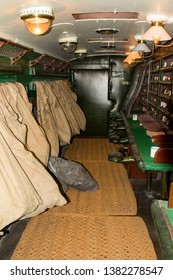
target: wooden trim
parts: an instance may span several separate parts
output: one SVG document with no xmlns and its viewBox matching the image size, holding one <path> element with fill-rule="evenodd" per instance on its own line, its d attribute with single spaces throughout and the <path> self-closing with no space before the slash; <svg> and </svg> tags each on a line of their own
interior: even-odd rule
<svg viewBox="0 0 173 280">
<path fill-rule="evenodd" d="M 134 12 L 101 12 L 94 12 L 92 13 L 76 13 L 72 14 L 72 15 L 76 21 L 79 20 L 89 20 L 106 19 L 125 19 L 130 20 L 130 19 L 134 20 L 138 18 L 139 14 L 140 13 Z"/>
<path fill-rule="evenodd" d="M 168 208 L 173 208 L 173 181 L 170 185 L 170 190 L 168 202 Z"/>
</svg>

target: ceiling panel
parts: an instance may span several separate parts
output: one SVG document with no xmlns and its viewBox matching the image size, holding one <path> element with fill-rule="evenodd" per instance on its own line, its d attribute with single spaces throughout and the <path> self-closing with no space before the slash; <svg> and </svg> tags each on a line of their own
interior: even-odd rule
<svg viewBox="0 0 173 280">
<path fill-rule="evenodd" d="M 87 49 L 88 55 L 94 55 L 96 50 L 102 50 L 101 42 L 93 43 L 88 43 L 88 38 L 100 38 L 103 36 L 96 33 L 96 29 L 101 28 L 117 28 L 119 31 L 114 37 L 129 39 L 127 43 L 116 43 L 115 51 L 129 51 L 129 45 L 136 45 L 135 35 L 141 35 L 149 28 L 150 24 L 145 21 L 147 15 L 156 14 L 166 15 L 173 18 L 173 1 L 168 0 L 162 1 L 164 0 L 138 0 L 134 1 L 128 0 L 108 0 L 104 1 L 98 0 L 89 0 L 85 1 L 77 0 L 47 0 L 40 1 L 20 0 L 16 1 L 12 0 L 0 0 L 2 12 L 0 19 L 0 37 L 7 39 L 9 39 L 33 49 L 38 52 L 47 54 L 68 61 L 74 58 L 74 54 L 67 54 L 62 51 L 57 40 L 65 36 L 78 36 L 78 49 L 83 48 Z M 48 34 L 41 36 L 35 36 L 29 33 L 26 29 L 23 22 L 20 18 L 19 13 L 20 9 L 39 4 L 51 5 L 54 10 L 55 19 L 52 28 Z M 128 16 L 125 20 L 119 19 L 115 17 L 115 19 L 104 19 L 81 21 L 75 21 L 73 14 L 84 13 L 99 13 L 111 12 L 113 14 L 123 13 L 123 15 L 130 15 L 127 13 L 138 13 L 139 15 L 137 20 L 129 20 Z M 172 37 L 173 35 L 173 28 L 172 24 L 167 24 L 165 27 L 169 32 Z"/>
</svg>

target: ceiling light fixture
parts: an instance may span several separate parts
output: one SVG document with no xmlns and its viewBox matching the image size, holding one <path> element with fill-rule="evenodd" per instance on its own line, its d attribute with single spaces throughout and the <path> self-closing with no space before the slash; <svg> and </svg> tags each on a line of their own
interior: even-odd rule
<svg viewBox="0 0 173 280">
<path fill-rule="evenodd" d="M 74 54 L 75 54 L 75 57 L 79 60 L 84 60 L 86 58 L 87 54 L 87 50 L 85 49 L 79 49 L 81 50 L 76 50 Z"/>
<path fill-rule="evenodd" d="M 153 43 L 152 48 L 152 50 L 147 46 L 144 40 L 139 40 L 137 45 L 136 46 L 132 51 L 133 52 L 138 52 L 140 54 L 141 58 L 141 60 L 137 62 L 141 62 L 145 59 L 150 58 L 154 55 L 155 46 Z"/>
<path fill-rule="evenodd" d="M 20 12 L 21 19 L 24 21 L 26 27 L 29 32 L 35 35 L 42 35 L 46 33 L 50 29 L 52 25 L 52 21 L 54 20 L 53 10 L 51 7 L 47 6 L 34 6 L 29 8 L 23 9 Z"/>
<path fill-rule="evenodd" d="M 132 52 L 146 53 L 150 53 L 151 51 L 151 49 L 146 45 L 146 41 L 144 40 L 139 40 L 137 45 L 132 49 Z"/>
<path fill-rule="evenodd" d="M 172 39 L 168 32 L 164 29 L 164 24 L 170 21 L 169 20 L 167 17 L 158 15 L 151 15 L 153 16 L 148 16 L 145 20 L 151 24 L 151 26 L 148 31 L 146 31 L 142 37 L 142 39 L 147 41 L 147 40 L 155 42 L 153 43 L 158 46 L 160 42 L 163 42 L 168 41 Z"/>
<path fill-rule="evenodd" d="M 141 59 L 141 55 L 137 52 L 130 52 L 124 61 L 125 62 L 127 62 L 130 58 L 130 60 L 134 61 L 138 59 Z"/>
<path fill-rule="evenodd" d="M 171 37 L 164 28 L 163 22 L 152 22 L 150 29 L 142 36 L 143 40 L 155 41 L 154 42 L 154 44 L 157 45 L 160 43 L 158 42 L 167 41 L 171 40 Z"/>
<path fill-rule="evenodd" d="M 75 52 L 75 51 L 77 47 L 78 42 L 76 37 L 69 37 L 65 38 L 58 39 L 60 40 L 58 41 L 60 45 L 62 50 L 67 53 L 71 53 Z"/>
<path fill-rule="evenodd" d="M 141 62 L 143 59 L 141 55 L 137 52 L 130 52 L 126 58 L 125 58 L 123 62 L 125 62 L 129 64 L 136 63 L 137 62 Z"/>
</svg>

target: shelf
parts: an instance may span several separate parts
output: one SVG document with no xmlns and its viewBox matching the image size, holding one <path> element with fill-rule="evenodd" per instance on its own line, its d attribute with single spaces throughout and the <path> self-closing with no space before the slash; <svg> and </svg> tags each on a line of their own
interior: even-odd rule
<svg viewBox="0 0 173 280">
<path fill-rule="evenodd" d="M 163 81 L 159 80 L 158 82 L 159 84 L 168 85 L 173 85 L 173 83 L 170 81 L 171 82 L 167 81 Z"/>
<path fill-rule="evenodd" d="M 165 116 L 169 117 L 170 116 L 170 112 L 159 107 L 158 110 L 164 114 Z"/>
<path fill-rule="evenodd" d="M 158 84 L 169 85 L 173 85 L 173 82 L 165 81 L 159 80 L 155 81 L 157 80 L 150 80 L 150 83 L 154 84 Z"/>
<path fill-rule="evenodd" d="M 170 96 L 163 94 L 158 94 L 158 97 L 162 98 L 166 100 L 171 100 L 171 96 Z"/>
<path fill-rule="evenodd" d="M 152 68 L 151 73 L 157 73 L 161 71 L 165 72 L 166 71 L 173 72 L 173 66 L 168 66 L 170 67 L 161 67 L 157 69 L 153 69 Z"/>
<path fill-rule="evenodd" d="M 2 38 L 0 38 L 0 56 L 4 57 L 8 57 L 10 60 L 10 64 L 14 64 L 17 60 L 21 59 L 26 53 L 32 51 L 32 49 L 25 47 L 19 44 L 13 42 L 9 40 L 6 40 Z"/>
<path fill-rule="evenodd" d="M 161 69 L 166 68 L 170 69 L 171 68 L 173 67 L 173 59 L 172 55 L 170 55 L 161 59 Z M 172 72 L 172 69 L 171 70 Z"/>
<path fill-rule="evenodd" d="M 37 64 L 44 68 L 42 69 L 44 70 L 48 70 L 51 72 L 55 72 L 55 70 L 58 70 L 58 73 L 65 73 L 69 72 L 70 65 L 68 62 L 60 60 L 60 59 L 52 57 L 46 54 L 41 54 L 41 55 L 34 52 L 32 48 L 28 48 L 22 45 L 12 41 L 4 39 L 5 38 L 0 38 L 0 56 L 3 57 L 7 57 L 11 60 L 10 61 L 11 66 L 13 64 L 24 56 L 27 52 L 32 52 L 31 56 L 35 58 L 29 61 L 29 67 L 31 68 L 35 65 Z"/>
<path fill-rule="evenodd" d="M 29 67 L 33 67 L 34 65 L 38 64 L 44 67 L 42 68 L 47 71 L 48 67 L 51 71 L 55 71 L 57 68 L 59 71 L 60 72 L 67 72 L 69 69 L 69 63 L 66 62 L 56 58 L 49 56 L 45 54 L 43 54 L 38 56 L 34 59 L 29 61 Z"/>
<path fill-rule="evenodd" d="M 134 111 L 137 108 L 139 111 L 141 109 L 144 114 L 147 107 L 147 112 L 155 115 L 158 120 L 166 121 L 169 125 L 173 124 L 172 120 L 173 120 L 173 55 L 169 56 L 165 64 L 165 60 L 161 59 L 156 61 L 152 61 L 148 72 L 146 72 L 140 92 L 137 100 L 134 107 Z"/>
<path fill-rule="evenodd" d="M 158 70 L 161 71 L 166 72 L 164 71 L 169 72 L 173 72 L 173 66 L 169 66 L 171 67 L 163 67 Z"/>
<path fill-rule="evenodd" d="M 161 112 L 166 116 L 168 117 L 170 114 L 170 112 L 169 111 L 164 109 L 165 108 L 159 107 L 153 103 L 149 101 L 148 104 L 157 110 Z"/>
</svg>

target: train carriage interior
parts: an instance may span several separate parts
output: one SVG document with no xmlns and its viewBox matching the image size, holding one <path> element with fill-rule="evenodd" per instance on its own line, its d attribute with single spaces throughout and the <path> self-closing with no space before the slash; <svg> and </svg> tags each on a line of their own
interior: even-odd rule
<svg viewBox="0 0 173 280">
<path fill-rule="evenodd" d="M 173 2 L 160 0 L 146 1 L 137 0 L 113 1 L 81 0 L 7 1 L 1 0 L 0 37 L 0 144 L 1 148 L 0 173 L 0 260 L 173 260 Z"/>
</svg>

